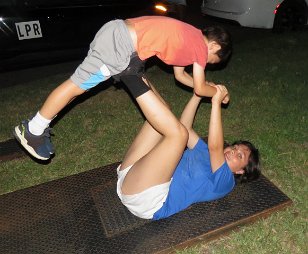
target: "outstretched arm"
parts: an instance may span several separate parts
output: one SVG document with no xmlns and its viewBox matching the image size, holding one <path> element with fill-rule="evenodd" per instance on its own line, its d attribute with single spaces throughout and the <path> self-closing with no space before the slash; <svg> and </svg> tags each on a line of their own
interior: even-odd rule
<svg viewBox="0 0 308 254">
<path fill-rule="evenodd" d="M 175 78 L 181 83 L 187 86 L 194 88 L 194 91 L 197 95 L 205 97 L 212 97 L 215 95 L 216 91 L 215 86 L 214 88 L 215 83 L 211 82 L 205 80 L 205 74 L 204 70 L 199 64 L 195 63 L 193 65 L 193 77 L 186 72 L 185 67 L 177 66 L 173 66 Z M 223 102 L 224 103 L 228 103 L 229 99 L 229 96 L 226 96 Z"/>
<path fill-rule="evenodd" d="M 204 70 L 201 66 L 196 63 L 194 63 L 193 68 L 193 77 L 185 71 L 185 67 L 179 66 L 175 66 L 173 67 L 176 80 L 185 85 L 194 88 L 195 93 L 200 96 L 211 97 L 216 93 L 216 89 L 209 84 L 213 84 L 215 83 L 207 82 L 205 79 L 205 75 Z"/>
<path fill-rule="evenodd" d="M 186 128 L 189 134 L 188 142 L 187 143 L 187 147 L 191 149 L 195 146 L 198 141 L 199 137 L 197 133 L 193 130 L 193 124 L 198 107 L 200 102 L 202 98 L 197 95 L 194 93 L 192 97 L 186 105 L 181 115 L 180 121 Z"/>
<path fill-rule="evenodd" d="M 179 66 L 175 66 L 173 67 L 175 78 L 176 80 L 185 85 L 192 88 L 194 87 L 193 80 L 192 76 L 185 71 L 185 67 Z"/>
<path fill-rule="evenodd" d="M 212 97 L 214 96 L 216 92 L 216 88 L 212 86 L 216 84 L 213 83 L 211 82 L 207 82 L 205 79 L 205 74 L 204 70 L 199 64 L 195 63 L 193 65 L 193 77 L 194 91 L 197 95 L 202 96 L 208 97 Z"/>
<path fill-rule="evenodd" d="M 216 85 L 217 92 L 212 98 L 212 106 L 210 119 L 209 130 L 208 145 L 212 170 L 214 172 L 223 164 L 225 160 L 224 153 L 224 142 L 222 122 L 221 113 L 221 104 L 223 100 L 228 94 L 226 87 L 221 85 Z"/>
</svg>

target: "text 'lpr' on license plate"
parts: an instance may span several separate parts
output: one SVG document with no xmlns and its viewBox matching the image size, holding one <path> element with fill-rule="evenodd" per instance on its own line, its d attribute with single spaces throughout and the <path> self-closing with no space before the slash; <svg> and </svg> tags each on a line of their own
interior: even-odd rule
<svg viewBox="0 0 308 254">
<path fill-rule="evenodd" d="M 33 21 L 25 22 L 15 23 L 16 28 L 18 37 L 19 40 L 30 39 L 38 38 L 42 37 L 42 33 L 39 21 L 37 20 L 38 21 Z"/>
</svg>

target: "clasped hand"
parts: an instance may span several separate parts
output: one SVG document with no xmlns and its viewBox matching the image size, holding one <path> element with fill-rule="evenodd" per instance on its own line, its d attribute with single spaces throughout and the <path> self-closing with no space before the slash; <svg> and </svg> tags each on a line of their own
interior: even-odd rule
<svg viewBox="0 0 308 254">
<path fill-rule="evenodd" d="M 216 93 L 212 98 L 212 103 L 218 102 L 216 103 L 222 103 L 226 104 L 228 103 L 230 99 L 229 94 L 227 88 L 223 85 L 214 85 L 213 87 L 217 88 L 216 89 Z"/>
</svg>

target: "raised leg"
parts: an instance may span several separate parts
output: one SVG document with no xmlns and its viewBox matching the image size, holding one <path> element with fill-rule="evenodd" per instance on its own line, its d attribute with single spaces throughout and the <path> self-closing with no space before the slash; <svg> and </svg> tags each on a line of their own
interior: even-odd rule
<svg viewBox="0 0 308 254">
<path fill-rule="evenodd" d="M 123 181 L 122 190 L 123 194 L 135 194 L 155 185 L 164 183 L 170 181 L 170 180 L 177 165 L 187 144 L 188 134 L 186 129 L 172 113 L 166 105 L 155 95 L 153 91 L 148 91 L 136 99 L 148 122 L 143 127 L 136 139 L 136 144 L 144 142 L 149 138 L 150 142 L 155 147 L 147 146 L 148 153 L 142 154 L 134 154 L 135 158 L 141 157 L 140 158 L 131 169 Z M 131 153 L 134 153 L 132 145 Z M 133 164 L 133 160 L 129 161 Z M 141 151 L 139 149 L 134 151 Z M 128 165 L 127 160 L 126 165 Z"/>
<path fill-rule="evenodd" d="M 145 121 L 145 122 L 141 129 L 128 150 L 122 162 L 120 170 L 124 169 L 131 165 L 135 164 L 138 160 L 151 151 L 158 143 L 161 139 L 162 135 L 158 132 L 150 125 L 148 121 Z M 144 79 L 145 83 L 149 86 L 154 93 L 160 100 L 163 104 L 165 104 L 169 109 L 169 105 L 168 105 L 148 79 Z"/>
</svg>

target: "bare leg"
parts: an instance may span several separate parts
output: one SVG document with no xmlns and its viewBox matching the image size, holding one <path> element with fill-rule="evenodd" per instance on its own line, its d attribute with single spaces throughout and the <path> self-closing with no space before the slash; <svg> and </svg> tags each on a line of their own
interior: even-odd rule
<svg viewBox="0 0 308 254">
<path fill-rule="evenodd" d="M 151 151 L 158 143 L 161 139 L 162 135 L 158 132 L 150 125 L 148 121 L 145 121 L 144 125 L 143 126 L 134 140 L 127 152 L 121 164 L 121 166 L 120 170 L 122 170 L 134 164 L 145 155 Z M 159 98 L 162 103 L 164 103 L 169 109 L 169 107 L 165 101 L 160 95 L 155 88 L 150 82 L 148 79 L 144 79 L 145 83 L 150 86 L 155 95 Z"/>
<path fill-rule="evenodd" d="M 166 103 L 166 102 L 160 95 L 159 93 L 150 81 L 147 79 L 145 80 L 144 78 L 144 80 L 153 91 L 154 93 L 161 101 L 163 103 L 169 108 L 171 107 Z"/>
<path fill-rule="evenodd" d="M 157 144 L 162 138 L 162 135 L 155 130 L 146 120 L 145 122 L 141 129 L 128 150 L 121 164 L 121 166 L 120 170 L 127 168 L 129 166 L 134 164 L 145 155 L 151 151 Z"/>
<path fill-rule="evenodd" d="M 71 101 L 77 96 L 85 92 L 86 91 L 80 88 L 76 85 L 69 79 L 68 79 L 55 89 L 53 90 L 46 100 L 42 107 L 39 111 L 42 116 L 47 119 L 52 119 Z"/>
<path fill-rule="evenodd" d="M 150 150 L 147 154 L 142 153 L 139 149 L 136 150 L 136 154 L 130 155 L 131 157 L 140 158 L 131 169 L 123 181 L 122 190 L 123 194 L 135 194 L 155 185 L 164 183 L 170 181 L 170 180 L 177 165 L 187 144 L 188 134 L 186 129 L 172 113 L 164 103 L 155 95 L 153 91 L 148 91 L 136 99 L 148 122 L 157 133 L 154 132 L 147 123 L 146 123 L 136 140 L 136 145 L 142 141 L 145 143 L 149 135 L 150 139 L 149 144 L 156 144 L 154 147 L 148 146 L 147 149 Z M 159 132 L 162 136 L 157 144 L 158 134 Z"/>
</svg>

